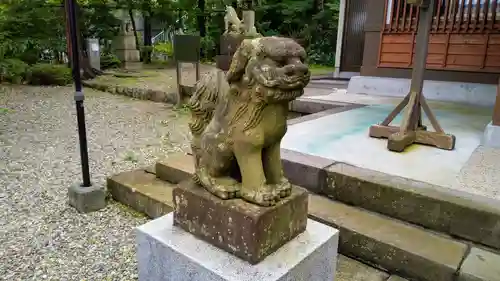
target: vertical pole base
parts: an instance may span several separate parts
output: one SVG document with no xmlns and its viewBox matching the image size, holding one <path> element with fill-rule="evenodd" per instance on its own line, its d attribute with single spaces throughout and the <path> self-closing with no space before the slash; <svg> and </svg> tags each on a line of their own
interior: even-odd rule
<svg viewBox="0 0 500 281">
<path fill-rule="evenodd" d="M 84 187 L 79 184 L 68 187 L 69 205 L 73 207 L 80 213 L 88 213 L 97 211 L 102 209 L 106 207 L 106 190 L 102 187 L 91 186 L 89 187 Z"/>
</svg>

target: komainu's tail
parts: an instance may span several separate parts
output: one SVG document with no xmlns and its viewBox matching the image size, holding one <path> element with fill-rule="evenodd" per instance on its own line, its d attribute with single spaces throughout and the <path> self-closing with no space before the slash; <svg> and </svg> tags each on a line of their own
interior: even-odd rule
<svg viewBox="0 0 500 281">
<path fill-rule="evenodd" d="M 226 76 L 224 72 L 218 69 L 203 76 L 197 83 L 195 87 L 195 90 L 187 105 L 191 112 L 191 122 L 189 125 L 191 132 L 194 137 L 201 135 L 211 120 L 220 97 L 224 92 L 229 90 L 229 85 L 226 80 Z"/>
</svg>

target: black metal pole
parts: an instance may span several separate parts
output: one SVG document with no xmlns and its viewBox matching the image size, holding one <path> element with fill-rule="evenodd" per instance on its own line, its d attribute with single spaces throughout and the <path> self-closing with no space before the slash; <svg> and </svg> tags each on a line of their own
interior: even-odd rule
<svg viewBox="0 0 500 281">
<path fill-rule="evenodd" d="M 81 164 L 82 170 L 83 182 L 82 187 L 91 187 L 89 168 L 88 152 L 86 131 L 84 109 L 84 95 L 82 89 L 82 85 L 80 72 L 79 55 L 78 40 L 76 16 L 76 9 L 75 0 L 67 0 L 68 7 L 67 7 L 69 22 L 69 31 L 70 37 L 73 69 L 72 70 L 75 89 L 74 100 L 75 98 L 80 148 Z"/>
</svg>

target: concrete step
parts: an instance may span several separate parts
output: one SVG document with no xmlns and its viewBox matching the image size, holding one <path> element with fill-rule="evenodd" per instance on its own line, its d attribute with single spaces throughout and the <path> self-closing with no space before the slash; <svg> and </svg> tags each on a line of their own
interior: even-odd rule
<svg viewBox="0 0 500 281">
<path fill-rule="evenodd" d="M 424 229 L 376 214 L 365 210 L 340 203 L 318 195 L 311 195 L 309 213 L 310 217 L 316 220 L 333 226 L 340 230 L 340 236 L 339 249 L 340 253 L 357 258 L 383 268 L 392 273 L 396 273 L 413 279 L 425 281 L 452 281 L 458 271 L 462 261 L 468 250 L 468 246 L 445 236 L 433 233 Z"/>
<path fill-rule="evenodd" d="M 357 167 L 343 163 L 338 163 L 332 160 L 300 153 L 295 151 L 282 149 L 282 158 L 285 174 L 292 183 L 346 204 L 360 207 L 378 213 L 476 243 L 500 250 L 500 204 L 495 200 L 446 188 Z"/>
<path fill-rule="evenodd" d="M 107 179 L 107 188 L 113 199 L 132 208 L 133 209 L 152 218 L 156 218 L 167 214 L 173 210 L 172 191 L 175 185 L 171 183 L 164 181 L 158 179 L 155 174 L 150 173 L 151 169 L 148 169 L 125 172 L 115 175 Z"/>
<path fill-rule="evenodd" d="M 386 281 L 390 276 L 388 273 L 374 268 L 355 260 L 340 254 L 337 261 L 337 268 L 336 277 L 335 281 Z"/>
<path fill-rule="evenodd" d="M 457 279 L 461 281 L 474 280 L 495 281 L 500 280 L 500 274 L 488 273 L 498 267 L 487 265 L 496 263 L 500 256 L 491 251 L 474 248 L 444 235 L 434 233 L 428 230 L 355 207 L 331 200 L 322 196 L 311 194 L 309 205 L 309 216 L 314 219 L 333 226 L 340 230 L 340 240 L 339 249 L 340 253 L 364 261 L 388 272 L 419 281 L 453 281 L 458 276 L 472 276 L 479 279 Z M 176 185 L 159 180 L 152 174 L 143 170 L 118 174 L 108 179 L 108 188 L 114 199 L 127 205 L 154 218 L 166 214 L 172 210 L 173 206 L 171 192 Z M 161 168 L 161 164 L 155 168 Z M 483 265 L 478 267 L 477 263 Z"/>
</svg>

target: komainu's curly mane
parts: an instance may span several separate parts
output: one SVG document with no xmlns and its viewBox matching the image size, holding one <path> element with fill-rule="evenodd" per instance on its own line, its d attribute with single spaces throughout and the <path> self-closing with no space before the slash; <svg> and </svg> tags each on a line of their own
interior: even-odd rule
<svg viewBox="0 0 500 281">
<path fill-rule="evenodd" d="M 220 96 L 226 94 L 229 89 L 229 85 L 225 78 L 224 72 L 220 70 L 215 70 L 203 76 L 197 83 L 195 87 L 195 91 L 188 102 L 187 105 L 191 112 L 191 122 L 189 125 L 192 135 L 196 136 L 202 134 L 206 127 L 213 117 L 215 109 L 219 100 Z"/>
</svg>

